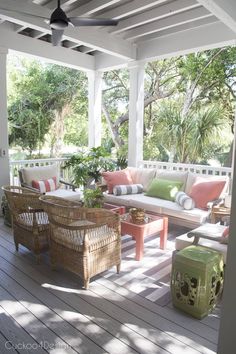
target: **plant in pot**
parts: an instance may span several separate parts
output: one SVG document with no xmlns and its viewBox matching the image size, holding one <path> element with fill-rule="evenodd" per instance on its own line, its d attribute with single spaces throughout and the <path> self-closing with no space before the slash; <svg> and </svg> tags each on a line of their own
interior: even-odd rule
<svg viewBox="0 0 236 354">
<path fill-rule="evenodd" d="M 84 206 L 88 208 L 101 208 L 104 202 L 104 197 L 102 192 L 100 188 L 90 189 L 89 188 L 84 190 L 83 198 L 84 200 Z"/>
<path fill-rule="evenodd" d="M 65 164 L 65 168 L 71 168 L 73 176 L 73 183 L 78 186 L 82 186 L 85 188 L 90 186 L 93 182 L 98 183 L 101 177 L 101 172 L 106 171 L 111 171 L 115 169 L 115 164 L 110 160 L 108 152 L 104 148 L 100 146 L 101 147 L 91 148 L 88 153 L 81 153 L 77 155 L 72 156 Z"/>
</svg>

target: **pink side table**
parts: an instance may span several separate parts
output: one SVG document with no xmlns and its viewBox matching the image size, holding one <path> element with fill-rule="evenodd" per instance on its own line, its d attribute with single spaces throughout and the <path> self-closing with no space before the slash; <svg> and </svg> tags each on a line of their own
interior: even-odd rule
<svg viewBox="0 0 236 354">
<path fill-rule="evenodd" d="M 144 237 L 160 232 L 160 249 L 164 250 L 166 247 L 168 231 L 168 217 L 162 217 L 149 214 L 146 214 L 148 221 L 142 224 L 136 224 L 132 222 L 130 216 L 127 214 L 125 214 L 125 217 L 121 217 L 121 235 L 127 234 L 132 236 L 136 241 L 136 260 L 139 261 L 143 258 L 144 242 Z"/>
<path fill-rule="evenodd" d="M 126 210 L 125 206 L 114 205 L 109 203 L 104 203 L 103 208 L 108 209 L 121 215 L 125 214 Z"/>
</svg>

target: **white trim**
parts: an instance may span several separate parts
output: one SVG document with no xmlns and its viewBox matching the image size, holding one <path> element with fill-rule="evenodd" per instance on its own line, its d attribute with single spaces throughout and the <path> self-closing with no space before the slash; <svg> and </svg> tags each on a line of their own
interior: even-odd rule
<svg viewBox="0 0 236 354">
<path fill-rule="evenodd" d="M 185 55 L 194 52 L 202 51 L 210 49 L 217 48 L 229 45 L 236 45 L 236 38 L 234 32 L 229 29 L 223 24 L 219 22 L 214 23 L 174 34 L 169 35 L 148 41 L 145 41 L 139 44 L 137 56 L 138 60 L 144 60 L 148 61 L 161 59 L 181 55 Z"/>
<path fill-rule="evenodd" d="M 236 33 L 236 4 L 235 0 L 196 0 L 207 9 L 233 31 Z"/>
</svg>

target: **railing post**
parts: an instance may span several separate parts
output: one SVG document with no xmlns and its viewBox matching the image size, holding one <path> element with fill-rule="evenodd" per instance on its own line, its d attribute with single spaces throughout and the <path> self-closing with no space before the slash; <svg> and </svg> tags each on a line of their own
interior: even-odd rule
<svg viewBox="0 0 236 354">
<path fill-rule="evenodd" d="M 6 184 L 10 183 L 9 155 L 8 138 L 8 124 L 7 103 L 7 77 L 6 73 L 7 57 L 8 50 L 5 48 L 0 48 L 0 187 Z M 0 200 L 3 193 L 0 188 Z"/>
<path fill-rule="evenodd" d="M 101 120 L 102 98 L 102 79 L 103 73 L 101 72 L 93 71 L 87 73 L 88 77 L 88 106 L 89 104 L 88 114 L 89 118 L 88 123 L 88 130 L 89 134 L 88 139 L 88 143 L 89 147 L 96 147 L 101 145 Z"/>
<path fill-rule="evenodd" d="M 128 149 L 128 166 L 137 166 L 139 160 L 143 160 L 143 130 L 144 108 L 144 81 L 145 67 L 144 63 L 140 63 L 134 62 L 130 68 L 130 82 L 129 105 L 129 126 Z"/>
</svg>

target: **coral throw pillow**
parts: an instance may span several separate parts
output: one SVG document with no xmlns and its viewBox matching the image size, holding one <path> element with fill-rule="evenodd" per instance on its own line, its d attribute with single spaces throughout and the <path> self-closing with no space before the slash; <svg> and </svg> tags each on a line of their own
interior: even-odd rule
<svg viewBox="0 0 236 354">
<path fill-rule="evenodd" d="M 196 177 L 196 179 L 192 187 L 191 191 L 189 195 L 195 202 L 197 208 L 203 209 L 207 209 L 207 203 L 211 201 L 215 200 L 219 198 L 224 187 L 226 182 L 225 180 L 215 180 L 207 178 L 207 179 L 203 177 Z"/>
<path fill-rule="evenodd" d="M 133 184 L 133 182 L 129 171 L 125 169 L 125 170 L 116 171 L 112 172 L 103 172 L 102 175 L 106 182 L 108 187 L 108 191 L 111 195 L 113 192 L 113 187 L 116 185 L 128 185 Z"/>
<path fill-rule="evenodd" d="M 33 180 L 32 183 L 32 187 L 39 190 L 42 193 L 44 193 L 56 190 L 57 181 L 56 176 L 46 180 L 38 180 L 40 181 Z"/>
</svg>

